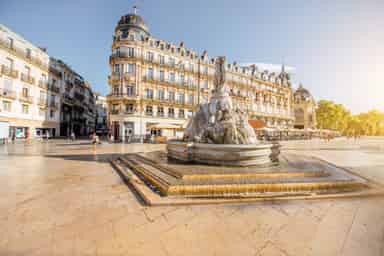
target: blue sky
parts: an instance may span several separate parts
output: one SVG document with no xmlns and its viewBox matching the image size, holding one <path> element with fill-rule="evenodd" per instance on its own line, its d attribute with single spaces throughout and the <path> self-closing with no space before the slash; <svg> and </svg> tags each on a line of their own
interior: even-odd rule
<svg viewBox="0 0 384 256">
<path fill-rule="evenodd" d="M 286 64 L 295 68 L 295 81 L 300 82 L 311 91 L 316 99 L 329 99 L 343 104 L 356 113 L 374 108 L 384 111 L 384 84 L 381 74 L 384 69 L 384 1 L 341 0 L 333 1 L 324 0 L 320 1 L 282 1 L 275 0 L 269 1 L 245 0 L 232 1 L 220 0 L 195 0 L 191 1 L 177 0 L 106 1 L 98 0 L 73 0 L 59 1 L 37 0 L 0 0 L 0 22 L 38 46 L 47 47 L 49 54 L 65 61 L 92 83 L 94 90 L 104 94 L 108 93 L 107 77 L 109 72 L 108 59 L 111 49 L 113 30 L 121 15 L 131 12 L 133 4 L 139 6 L 139 14 L 143 16 L 153 36 L 175 43 L 184 41 L 187 47 L 199 52 L 206 50 L 212 56 L 225 55 L 230 62 L 246 63 L 253 62 L 280 64 L 283 58 Z"/>
</svg>

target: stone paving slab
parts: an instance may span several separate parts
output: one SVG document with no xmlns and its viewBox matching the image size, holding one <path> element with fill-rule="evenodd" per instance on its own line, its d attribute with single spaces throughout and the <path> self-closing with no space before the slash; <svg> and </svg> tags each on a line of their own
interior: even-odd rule
<svg viewBox="0 0 384 256">
<path fill-rule="evenodd" d="M 47 145 L 25 147 L 21 144 L 8 147 L 0 146 L 0 228 L 0 255 L 106 255 L 293 255 L 384 255 L 384 197 L 349 199 L 333 199 L 318 201 L 288 201 L 217 205 L 169 206 L 147 207 L 140 203 L 132 192 L 112 169 L 106 159 L 113 155 L 164 149 L 164 145 L 101 145 L 94 154 L 90 145 L 78 145 L 76 150 L 68 149 L 63 146 L 55 146 L 53 142 Z M 366 174 L 382 182 L 384 155 L 377 151 L 362 154 L 357 150 L 318 151 L 312 146 L 311 150 L 299 152 L 323 157 L 342 166 L 355 168 L 362 175 Z M 337 148 L 348 147 L 350 141 L 340 140 L 328 143 L 329 147 Z M 302 142 L 289 142 L 291 147 L 310 147 Z M 365 145 L 372 145 L 372 139 L 356 142 Z M 383 143 L 382 139 L 374 143 Z"/>
</svg>

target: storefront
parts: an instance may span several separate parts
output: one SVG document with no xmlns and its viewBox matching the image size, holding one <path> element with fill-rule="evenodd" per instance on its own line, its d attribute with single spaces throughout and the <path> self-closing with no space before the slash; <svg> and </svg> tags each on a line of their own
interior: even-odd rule
<svg viewBox="0 0 384 256">
<path fill-rule="evenodd" d="M 36 128 L 36 132 L 35 136 L 38 137 L 47 137 L 47 135 L 50 137 L 55 137 L 56 135 L 56 129 L 54 128 Z"/>
<path fill-rule="evenodd" d="M 9 132 L 10 138 L 14 138 L 13 137 L 17 139 L 21 139 L 26 138 L 30 136 L 29 131 L 29 127 L 19 127 L 11 126 Z"/>
</svg>

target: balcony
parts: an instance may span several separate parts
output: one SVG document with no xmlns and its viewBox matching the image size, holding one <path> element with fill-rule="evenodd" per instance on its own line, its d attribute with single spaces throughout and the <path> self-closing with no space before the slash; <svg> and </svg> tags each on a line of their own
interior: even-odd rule
<svg viewBox="0 0 384 256">
<path fill-rule="evenodd" d="M 136 77 L 135 78 L 135 73 L 129 72 L 125 72 L 124 75 L 124 80 L 128 82 L 134 82 Z"/>
<path fill-rule="evenodd" d="M 47 99 L 45 98 L 39 98 L 38 101 L 38 105 L 43 107 L 47 107 Z"/>
<path fill-rule="evenodd" d="M 46 89 L 47 90 L 49 86 L 48 82 L 43 80 L 39 80 L 38 83 L 38 87 L 43 88 L 41 89 Z"/>
<path fill-rule="evenodd" d="M 5 65 L 1 65 L 1 74 L 4 75 L 8 76 L 12 78 L 18 78 L 18 71 L 15 70 L 10 68 Z"/>
<path fill-rule="evenodd" d="M 48 89 L 52 91 L 52 92 L 59 93 L 60 93 L 60 88 L 57 86 L 51 83 L 51 85 L 50 83 Z"/>
<path fill-rule="evenodd" d="M 127 59 L 135 61 L 139 60 L 140 58 L 139 54 L 135 53 L 136 54 L 131 54 L 124 52 L 118 52 L 120 53 L 111 54 L 110 57 L 110 63 L 112 64 L 114 60 L 121 58 L 123 59 Z"/>
<path fill-rule="evenodd" d="M 53 101 L 52 100 L 49 104 L 49 107 L 54 109 L 58 109 L 58 103 Z"/>
<path fill-rule="evenodd" d="M 28 83 L 33 85 L 35 83 L 35 79 L 28 74 L 22 73 L 21 74 L 20 79 L 24 82 Z"/>
<path fill-rule="evenodd" d="M 62 95 L 63 102 L 69 105 L 74 105 L 75 101 L 72 96 L 71 96 L 69 92 L 64 92 L 63 97 Z"/>
<path fill-rule="evenodd" d="M 23 59 L 27 62 L 33 64 L 46 71 L 48 71 L 48 67 L 49 67 L 48 63 L 44 63 L 41 59 L 34 57 L 28 54 L 26 54 L 26 50 L 21 48 L 16 47 L 12 45 L 10 45 L 4 40 L 0 39 L 0 48 L 4 49 L 13 55 Z"/>
<path fill-rule="evenodd" d="M 145 75 L 145 76 L 142 77 L 142 81 L 145 82 L 167 86 L 177 88 L 184 89 L 192 91 L 195 91 L 196 89 L 195 85 L 188 85 L 187 83 L 183 83 L 174 81 L 169 81 L 158 78 L 160 77 L 154 76 L 149 76 L 149 77 Z"/>
<path fill-rule="evenodd" d="M 119 84 L 120 82 L 120 73 L 113 72 L 108 78 L 108 83 L 111 85 Z"/>
<path fill-rule="evenodd" d="M 120 111 L 115 109 L 112 109 L 111 112 L 111 114 L 116 115 L 117 113 L 118 115 Z"/>
<path fill-rule="evenodd" d="M 107 96 L 107 100 L 112 100 L 127 99 L 136 100 L 137 98 L 137 96 L 133 94 L 124 94 L 112 93 L 108 95 Z"/>
<path fill-rule="evenodd" d="M 76 91 L 75 90 L 74 96 L 76 100 L 77 98 L 77 100 L 82 102 L 83 100 L 84 102 L 85 97 L 84 95 Z M 84 104 L 86 103 L 82 103 Z"/>
<path fill-rule="evenodd" d="M 19 96 L 19 100 L 26 103 L 33 103 L 33 98 L 32 96 L 20 94 Z"/>
<path fill-rule="evenodd" d="M 16 98 L 16 94 L 15 91 L 7 89 L 0 88 L 0 97 L 6 98 L 9 99 L 14 99 Z"/>
</svg>

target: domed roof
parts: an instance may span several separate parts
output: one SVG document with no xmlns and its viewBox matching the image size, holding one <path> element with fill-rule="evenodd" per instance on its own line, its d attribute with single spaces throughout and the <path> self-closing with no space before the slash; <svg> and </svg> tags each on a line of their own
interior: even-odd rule
<svg viewBox="0 0 384 256">
<path fill-rule="evenodd" d="M 150 35 L 149 30 L 142 17 L 136 14 L 128 14 L 126 15 L 121 17 L 116 28 L 116 32 L 118 30 L 131 29 L 140 30 L 144 32 L 145 34 L 149 36 Z"/>
<path fill-rule="evenodd" d="M 294 93 L 294 98 L 298 100 L 306 100 L 313 99 L 312 96 L 308 90 L 306 89 L 300 84 L 298 88 Z"/>
</svg>

